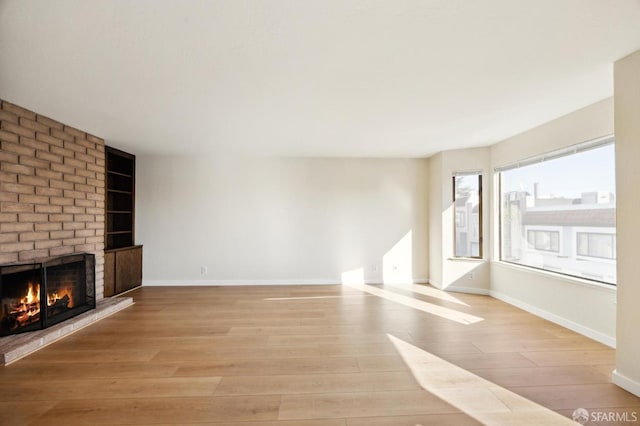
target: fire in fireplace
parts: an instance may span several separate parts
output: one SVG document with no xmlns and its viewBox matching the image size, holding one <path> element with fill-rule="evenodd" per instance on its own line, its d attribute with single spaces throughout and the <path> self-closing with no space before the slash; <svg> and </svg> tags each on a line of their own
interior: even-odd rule
<svg viewBox="0 0 640 426">
<path fill-rule="evenodd" d="M 8 318 L 11 330 L 19 327 L 23 327 L 35 322 L 39 321 L 40 315 L 40 284 L 35 285 L 36 290 L 34 293 L 34 285 L 29 281 L 27 294 L 23 298 L 19 299 L 19 302 L 14 304 L 9 304 L 10 308 Z"/>
<path fill-rule="evenodd" d="M 0 308 L 2 309 L 0 319 L 0 336 L 45 328 L 86 311 L 95 308 L 95 257 L 91 254 L 77 254 L 50 259 L 38 262 L 0 266 Z"/>
</svg>

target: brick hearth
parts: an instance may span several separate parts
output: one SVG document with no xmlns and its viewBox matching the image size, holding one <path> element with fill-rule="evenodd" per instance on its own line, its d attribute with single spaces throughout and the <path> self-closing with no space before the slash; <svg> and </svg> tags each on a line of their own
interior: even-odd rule
<svg viewBox="0 0 640 426">
<path fill-rule="evenodd" d="M 95 309 L 84 313 L 46 329 L 42 330 L 9 336 L 0 338 L 0 366 L 9 364 L 22 358 L 62 338 L 123 309 L 133 304 L 133 299 L 129 297 L 115 297 L 101 300 L 97 305 Z"/>
</svg>

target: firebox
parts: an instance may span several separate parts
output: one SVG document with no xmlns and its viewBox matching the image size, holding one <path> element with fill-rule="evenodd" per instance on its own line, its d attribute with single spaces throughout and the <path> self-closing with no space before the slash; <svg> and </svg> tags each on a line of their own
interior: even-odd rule
<svg viewBox="0 0 640 426">
<path fill-rule="evenodd" d="M 0 336 L 8 335 L 45 328 L 92 309 L 96 307 L 95 292 L 95 256 L 91 254 L 74 254 L 41 261 L 0 266 Z"/>
</svg>

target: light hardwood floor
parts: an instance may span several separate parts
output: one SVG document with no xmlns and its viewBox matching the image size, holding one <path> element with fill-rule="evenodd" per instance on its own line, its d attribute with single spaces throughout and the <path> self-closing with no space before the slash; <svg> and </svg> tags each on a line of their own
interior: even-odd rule
<svg viewBox="0 0 640 426">
<path fill-rule="evenodd" d="M 467 425 L 487 421 L 482 415 L 486 395 L 498 398 L 509 410 L 520 411 L 520 416 L 495 423 L 558 423 L 555 412 L 569 418 L 575 409 L 640 414 L 640 399 L 611 384 L 615 353 L 612 349 L 487 296 L 442 293 L 429 287 L 415 287 L 415 291 L 376 286 L 376 295 L 346 286 L 256 286 L 252 287 L 193 287 L 141 288 L 130 293 L 136 304 L 6 367 L 0 367 L 0 425 L 147 424 L 203 424 L 257 426 Z M 532 409 L 524 398 L 549 409 Z M 467 319 L 456 320 L 456 312 Z"/>
</svg>

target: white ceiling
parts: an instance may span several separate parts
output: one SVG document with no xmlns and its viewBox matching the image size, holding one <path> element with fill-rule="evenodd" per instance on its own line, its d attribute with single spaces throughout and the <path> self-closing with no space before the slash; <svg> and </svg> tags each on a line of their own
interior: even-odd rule
<svg viewBox="0 0 640 426">
<path fill-rule="evenodd" d="M 220 0 L 0 0 L 0 97 L 105 138 L 108 144 L 140 154 L 230 152 L 296 156 L 420 157 L 447 149 L 488 145 L 612 95 L 612 62 L 640 48 L 640 0 Z"/>
</svg>

